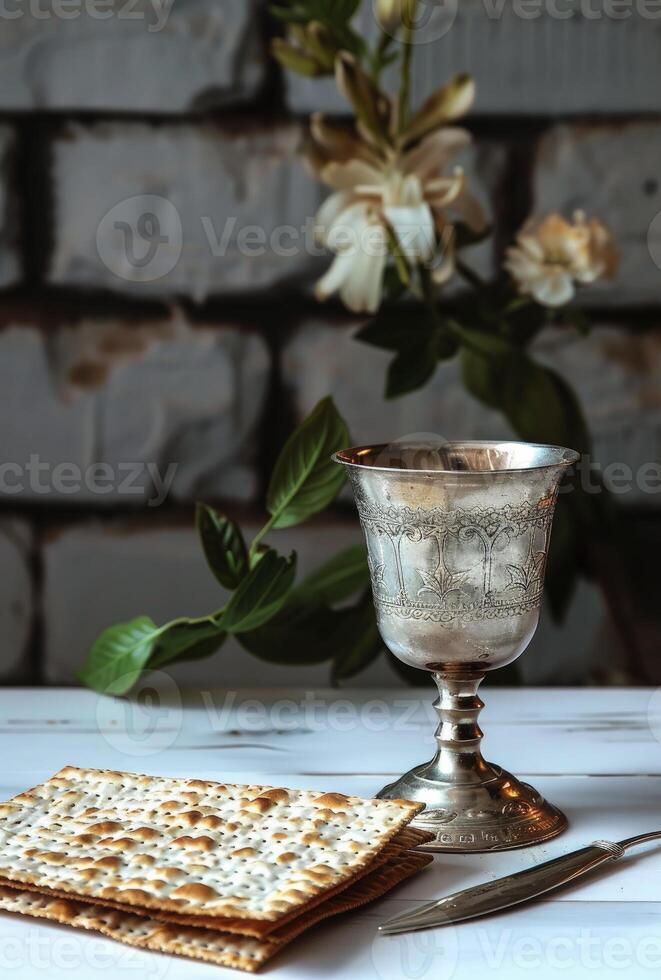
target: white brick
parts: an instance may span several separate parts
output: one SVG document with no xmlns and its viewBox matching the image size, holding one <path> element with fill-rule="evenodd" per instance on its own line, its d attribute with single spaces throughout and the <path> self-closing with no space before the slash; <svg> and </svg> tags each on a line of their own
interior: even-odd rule
<svg viewBox="0 0 661 980">
<path fill-rule="evenodd" d="M 18 233 L 14 203 L 11 185 L 12 175 L 12 159 L 15 143 L 14 132 L 9 126 L 0 126 L 0 288 L 14 285 L 20 277 L 20 260 L 18 250 Z"/>
<path fill-rule="evenodd" d="M 283 369 L 301 418 L 319 398 L 330 391 L 348 422 L 355 444 L 378 442 L 419 433 L 437 433 L 448 439 L 495 439 L 511 437 L 511 430 L 500 414 L 481 405 L 467 393 L 462 384 L 458 359 L 440 364 L 431 382 L 418 392 L 392 401 L 383 401 L 385 375 L 392 354 L 353 341 L 351 331 L 312 320 L 301 327 L 283 354 Z M 537 358 L 560 371 L 579 394 L 594 438 L 596 460 L 603 466 L 620 462 L 639 475 L 643 466 L 658 460 L 661 441 L 661 404 L 658 396 L 661 367 L 661 330 L 636 334 L 608 327 L 595 329 L 589 338 L 579 338 L 572 334 L 548 331 L 538 342 Z M 660 494 L 645 493 L 635 479 L 632 490 L 620 496 L 624 503 L 659 501 Z"/>
<path fill-rule="evenodd" d="M 222 606 L 225 594 L 207 568 L 194 531 L 188 526 L 170 530 L 154 524 L 151 528 L 119 525 L 110 528 L 94 524 L 64 531 L 50 540 L 45 547 L 46 580 L 44 602 L 47 680 L 56 683 L 71 683 L 97 633 L 112 623 L 126 621 L 140 614 L 149 614 L 159 623 L 180 615 L 204 615 Z M 251 656 L 232 640 L 210 659 L 171 668 L 173 677 L 182 685 L 251 686 L 258 676 L 260 686 L 322 685 L 329 683 L 329 664 L 293 668 L 266 663 Z M 282 553 L 297 550 L 301 576 L 339 551 L 362 539 L 356 524 L 315 525 L 271 533 L 268 541 Z M 351 683 L 360 686 L 396 682 L 384 658 Z M 250 537 L 258 528 L 244 525 L 245 534 Z"/>
<path fill-rule="evenodd" d="M 74 126 L 54 144 L 55 244 L 49 280 L 60 285 L 105 288 L 141 295 L 191 294 L 198 301 L 214 293 L 233 293 L 269 287 L 308 270 L 314 262 L 305 245 L 321 195 L 318 185 L 306 175 L 297 153 L 302 132 L 296 125 L 228 131 L 212 126 L 148 126 L 140 124 L 104 124 L 88 127 Z M 163 239 L 148 252 L 153 229 Z M 143 215 L 157 214 L 158 228 L 151 221 Z"/>
<path fill-rule="evenodd" d="M 0 523 L 0 634 L 2 638 L 2 659 L 0 667 L 0 678 L 4 681 L 23 675 L 27 668 L 25 661 L 26 649 L 30 634 L 33 609 L 33 594 L 29 560 L 32 543 L 30 529 L 23 521 L 5 518 Z"/>
<path fill-rule="evenodd" d="M 538 148 L 534 182 L 534 213 L 559 210 L 568 216 L 578 207 L 606 222 L 614 232 L 622 256 L 617 280 L 611 283 L 597 283 L 585 289 L 581 294 L 585 302 L 619 305 L 658 303 L 661 299 L 661 217 L 655 223 L 649 245 L 648 238 L 651 222 L 661 213 L 661 186 L 658 163 L 661 152 L 661 126 L 652 122 L 612 125 L 555 127 L 541 140 Z"/>
<path fill-rule="evenodd" d="M 32 4 L 20 1 L 3 5 L 0 39 L 0 106 L 1 110 L 66 109 L 143 111 L 176 113 L 200 106 L 218 105 L 251 94 L 262 75 L 263 54 L 258 41 L 257 0 L 175 0 L 161 4 L 152 0 L 114 0 L 97 4 L 92 0 L 66 4 L 67 17 L 57 16 L 58 0 Z"/>
<path fill-rule="evenodd" d="M 595 112 L 599 113 L 658 111 L 658 53 L 661 34 L 661 21 L 653 3 L 630 3 L 617 6 L 618 19 L 606 15 L 615 5 L 607 3 L 518 3 L 489 0 L 447 0 L 442 3 L 420 4 L 423 18 L 414 51 L 412 95 L 416 106 L 456 72 L 469 72 L 477 79 L 477 114 L 558 114 Z M 310 79 L 288 75 L 289 103 L 297 111 L 347 112 L 347 106 L 330 79 Z M 373 3 L 365 3 L 361 33 L 374 36 Z M 534 15 L 528 18 L 517 16 L 522 8 Z M 645 18 L 638 11 L 652 9 L 652 17 Z M 560 16 L 553 17 L 554 10 L 560 10 Z"/>
<path fill-rule="evenodd" d="M 414 433 L 437 432 L 448 438 L 468 438 L 479 429 L 484 438 L 499 438 L 507 434 L 507 427 L 496 412 L 485 410 L 466 395 L 460 381 L 456 361 L 440 365 L 431 383 L 415 394 L 385 402 L 383 395 L 387 366 L 393 354 L 355 341 L 352 336 L 355 331 L 326 324 L 321 321 L 310 320 L 302 325 L 283 353 L 283 369 L 286 383 L 291 387 L 299 417 L 303 417 L 320 398 L 329 393 L 333 395 L 340 410 L 348 421 L 353 442 L 358 444 L 382 441 Z"/>
<path fill-rule="evenodd" d="M 4 477 L 2 493 L 13 499 L 30 499 L 47 502 L 137 505 L 154 499 L 154 490 L 143 466 L 127 488 L 131 464 L 151 463 L 164 475 L 170 463 L 176 465 L 171 494 L 174 499 L 189 500 L 199 494 L 250 500 L 257 489 L 253 466 L 255 428 L 261 414 L 270 369 L 265 345 L 256 334 L 231 328 L 192 327 L 176 315 L 171 321 L 126 325 L 112 321 L 85 322 L 60 331 L 48 340 L 37 328 L 15 327 L 0 333 L 0 437 L 3 447 L 3 463 L 14 467 Z M 57 483 L 55 465 L 69 462 L 82 473 L 81 492 L 66 492 L 67 484 Z M 93 464 L 106 463 L 113 469 L 112 492 L 98 493 L 89 478 Z M 36 478 L 24 469 L 33 455 L 50 468 Z M 22 495 L 14 495 L 11 489 L 22 484 Z"/>
<path fill-rule="evenodd" d="M 601 465 L 612 490 L 623 504 L 635 503 L 658 507 L 661 502 L 661 487 L 658 476 L 653 490 L 653 469 L 658 472 L 661 462 L 661 329 L 634 332 L 606 326 L 597 326 L 587 338 L 580 339 L 570 335 L 547 333 L 540 340 L 537 351 L 539 359 L 557 370 L 573 387 L 580 397 L 593 437 L 595 458 Z M 630 491 L 626 470 L 620 475 L 620 465 L 631 471 L 633 482 Z"/>
</svg>

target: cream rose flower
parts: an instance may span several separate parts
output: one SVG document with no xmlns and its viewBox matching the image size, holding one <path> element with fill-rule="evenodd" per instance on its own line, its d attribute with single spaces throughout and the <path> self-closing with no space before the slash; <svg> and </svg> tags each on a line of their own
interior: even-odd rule
<svg viewBox="0 0 661 980">
<path fill-rule="evenodd" d="M 450 167 L 451 158 L 470 143 L 470 133 L 456 127 L 445 127 L 429 135 L 410 151 L 378 151 L 357 135 L 346 134 L 344 143 L 336 130 L 318 116 L 313 119 L 312 130 L 316 145 L 328 154 L 312 155 L 311 160 L 317 178 L 335 190 L 316 214 L 317 240 L 337 254 L 328 272 L 317 284 L 316 295 L 322 301 L 338 290 L 344 303 L 355 312 L 376 312 L 381 300 L 383 275 L 391 245 L 395 244 L 409 263 L 430 262 L 435 282 L 445 282 L 454 270 L 452 221 L 461 219 L 475 231 L 481 231 L 486 223 L 480 203 L 467 191 L 465 175 L 460 167 Z"/>
<path fill-rule="evenodd" d="M 520 293 L 531 296 L 542 305 L 553 308 L 565 305 L 574 297 L 576 284 L 589 284 L 600 278 L 612 278 L 617 270 L 618 256 L 610 231 L 594 217 L 588 221 L 583 211 L 576 211 L 571 223 L 555 212 L 540 220 L 527 222 L 517 236 L 516 245 L 508 248 L 504 265 L 514 280 Z"/>
</svg>

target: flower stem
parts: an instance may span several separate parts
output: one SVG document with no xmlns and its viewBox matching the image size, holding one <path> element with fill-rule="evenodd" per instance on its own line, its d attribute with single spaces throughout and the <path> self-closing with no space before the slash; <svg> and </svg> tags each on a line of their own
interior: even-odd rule
<svg viewBox="0 0 661 980">
<path fill-rule="evenodd" d="M 413 290 L 413 286 L 411 274 L 408 263 L 400 247 L 399 242 L 391 226 L 386 223 L 386 232 L 390 251 L 393 257 L 400 280 L 403 285 Z"/>
<path fill-rule="evenodd" d="M 388 52 L 388 49 L 392 41 L 392 37 L 387 32 L 383 31 L 382 32 L 372 58 L 372 80 L 377 87 L 379 87 L 382 70 L 383 72 L 385 58 Z"/>
<path fill-rule="evenodd" d="M 436 292 L 433 280 L 431 276 L 429 268 L 424 263 L 420 263 L 418 267 L 418 272 L 419 280 L 421 285 L 422 297 L 429 310 L 434 324 L 438 327 L 443 327 L 436 303 Z"/>
<path fill-rule="evenodd" d="M 460 258 L 455 258 L 455 267 L 457 271 L 467 283 L 478 289 L 484 288 L 485 282 L 477 273 L 463 262 Z"/>
<path fill-rule="evenodd" d="M 403 47 L 402 58 L 400 68 L 400 86 L 398 108 L 398 128 L 400 136 L 404 131 L 408 121 L 410 97 L 410 80 L 413 49 L 412 38 L 416 12 L 417 0 L 411 0 L 404 6 L 403 29 L 402 41 Z"/>
</svg>

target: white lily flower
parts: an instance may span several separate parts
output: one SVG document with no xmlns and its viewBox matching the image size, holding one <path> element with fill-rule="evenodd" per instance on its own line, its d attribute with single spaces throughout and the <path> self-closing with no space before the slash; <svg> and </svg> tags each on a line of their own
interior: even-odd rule
<svg viewBox="0 0 661 980">
<path fill-rule="evenodd" d="M 335 191 L 320 208 L 316 221 L 318 240 L 337 253 L 337 258 L 317 287 L 317 295 L 324 299 L 337 289 L 344 303 L 355 312 L 375 312 L 381 301 L 383 275 L 388 255 L 388 242 L 395 240 L 401 253 L 410 264 L 430 263 L 438 252 L 439 239 L 443 243 L 442 261 L 432 271 L 435 281 L 444 282 L 453 274 L 452 216 L 456 215 L 477 231 L 483 230 L 485 219 L 480 203 L 468 193 L 463 169 L 456 167 L 447 172 L 451 157 L 470 143 L 470 135 L 463 129 L 448 127 L 430 134 L 412 150 L 378 157 L 372 149 L 358 151 L 354 144 L 342 144 L 348 154 L 343 158 L 311 162 L 319 178 Z M 370 239 L 370 248 L 366 250 L 365 237 Z"/>
</svg>

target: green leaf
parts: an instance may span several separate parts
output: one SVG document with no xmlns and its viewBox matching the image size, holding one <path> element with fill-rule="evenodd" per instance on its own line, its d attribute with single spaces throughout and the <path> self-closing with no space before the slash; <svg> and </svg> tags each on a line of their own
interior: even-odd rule
<svg viewBox="0 0 661 980">
<path fill-rule="evenodd" d="M 208 565 L 221 585 L 228 589 L 235 590 L 248 570 L 248 555 L 243 535 L 235 522 L 208 506 L 198 503 L 196 509 L 196 525 L 198 533 Z"/>
<path fill-rule="evenodd" d="M 361 0 L 333 0 L 333 8 L 336 12 L 337 17 L 346 22 L 350 21 L 354 17 L 357 12 L 361 2 Z"/>
<path fill-rule="evenodd" d="M 303 605 L 298 607 L 287 605 L 271 620 L 259 629 L 240 634 L 239 641 L 250 653 L 267 662 L 293 666 L 317 664 L 331 659 L 337 651 L 334 638 L 340 614 L 322 606 Z"/>
<path fill-rule="evenodd" d="M 290 602 L 319 602 L 328 606 L 344 600 L 369 585 L 369 571 L 366 559 L 366 550 L 364 545 L 357 545 L 339 553 L 327 562 L 313 571 L 304 581 L 293 590 L 290 597 Z"/>
<path fill-rule="evenodd" d="M 433 329 L 425 323 L 422 326 L 415 322 L 411 322 L 400 309 L 394 317 L 392 312 L 378 315 L 356 332 L 355 339 L 361 342 L 378 348 L 400 352 L 404 350 L 418 338 L 421 330 L 425 339 L 433 336 Z"/>
<path fill-rule="evenodd" d="M 580 531 L 576 524 L 573 502 L 568 496 L 560 496 L 554 517 L 547 563 L 545 593 L 553 619 L 558 622 L 563 621 L 569 607 L 578 579 L 578 559 L 577 548 L 580 537 Z M 572 494 L 582 493 L 580 488 L 574 486 Z"/>
<path fill-rule="evenodd" d="M 590 439 L 580 406 L 573 392 L 562 378 L 553 371 L 536 363 L 524 355 L 520 355 L 508 362 L 504 390 L 504 411 L 518 435 L 524 440 L 567 446 L 581 452 L 589 451 Z"/>
<path fill-rule="evenodd" d="M 459 348 L 459 345 L 455 337 L 449 332 L 445 330 L 438 330 L 435 343 L 436 355 L 438 360 L 448 360 L 455 356 Z"/>
<path fill-rule="evenodd" d="M 503 400 L 502 371 L 498 362 L 474 351 L 467 347 L 463 347 L 461 354 L 462 379 L 467 389 L 474 397 L 487 406 L 498 409 L 502 408 Z"/>
<path fill-rule="evenodd" d="M 387 649 L 387 658 L 390 665 L 398 676 L 409 685 L 417 687 L 426 686 L 428 682 L 428 676 L 425 671 L 412 667 L 397 658 Z"/>
<path fill-rule="evenodd" d="M 300 49 L 281 38 L 276 37 L 271 40 L 271 52 L 274 57 L 284 68 L 307 77 L 315 77 L 324 74 L 324 70 L 314 58 L 307 55 Z"/>
<path fill-rule="evenodd" d="M 437 365 L 436 337 L 434 333 L 416 342 L 412 337 L 408 346 L 399 352 L 389 365 L 386 384 L 386 391 L 385 395 L 387 399 L 395 398 L 411 392 L 423 386 L 433 375 Z"/>
<path fill-rule="evenodd" d="M 464 345 L 474 352 L 492 356 L 510 356 L 517 351 L 509 341 L 497 333 L 467 328 L 454 319 L 447 322 L 452 331 L 461 341 Z"/>
<path fill-rule="evenodd" d="M 340 628 L 334 638 L 337 652 L 333 662 L 332 677 L 334 682 L 351 678 L 362 671 L 382 653 L 384 645 L 377 628 L 374 608 L 371 591 L 367 591 L 356 606 L 346 611 L 342 619 Z"/>
<path fill-rule="evenodd" d="M 87 686 L 100 693 L 112 695 L 123 695 L 134 685 L 148 661 L 160 630 L 149 616 L 141 616 L 127 623 L 112 626 L 101 633 L 92 646 L 85 664 L 78 675 L 79 679 Z"/>
<path fill-rule="evenodd" d="M 400 299 L 407 289 L 406 278 L 404 282 L 396 263 L 387 264 L 383 279 L 383 293 L 386 300 L 391 303 Z"/>
<path fill-rule="evenodd" d="M 292 587 L 295 575 L 296 563 L 295 553 L 287 560 L 270 548 L 262 557 L 258 563 L 242 581 L 225 608 L 219 623 L 223 630 L 229 633 L 241 633 L 256 629 L 272 618 L 284 604 Z"/>
<path fill-rule="evenodd" d="M 226 638 L 226 633 L 212 620 L 202 622 L 176 621 L 169 625 L 159 636 L 148 664 L 148 669 L 158 669 L 171 663 L 201 659 L 210 656 L 218 650 Z"/>
<path fill-rule="evenodd" d="M 309 15 L 306 10 L 294 7 L 286 8 L 273 5 L 268 7 L 269 13 L 275 18 L 286 23 L 307 23 L 309 19 Z"/>
<path fill-rule="evenodd" d="M 331 460 L 332 454 L 347 446 L 349 439 L 347 426 L 335 407 L 332 398 L 328 397 L 319 402 L 311 414 L 291 436 L 285 445 L 276 463 L 267 492 L 267 509 L 273 517 L 273 528 L 284 528 L 298 524 L 327 507 L 337 494 L 345 479 L 344 468 Z"/>
<path fill-rule="evenodd" d="M 582 336 L 587 336 L 591 331 L 592 325 L 590 320 L 583 310 L 576 307 L 566 307 L 561 312 L 560 318 L 563 322 L 572 327 Z"/>
<path fill-rule="evenodd" d="M 530 307 L 533 301 L 530 296 L 521 296 L 517 295 L 505 305 L 502 311 L 503 317 L 508 317 Z"/>
</svg>

